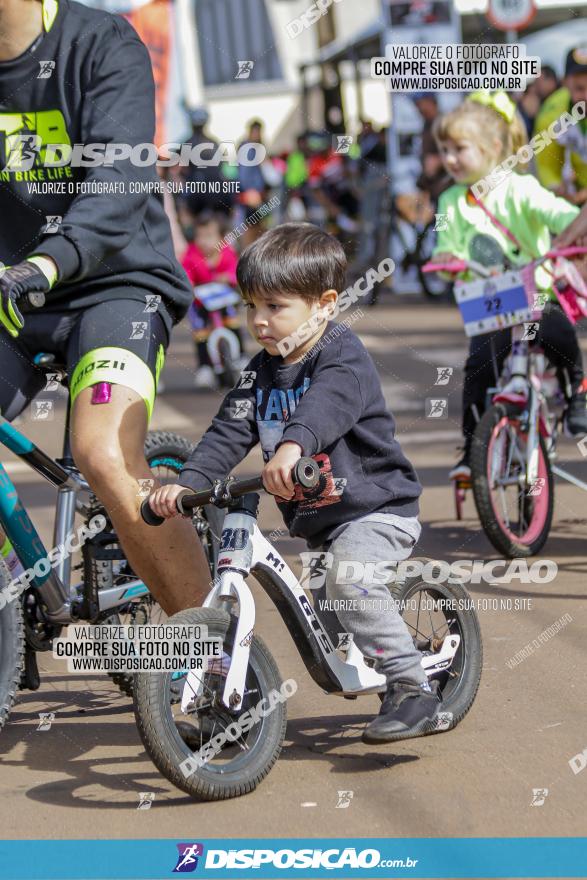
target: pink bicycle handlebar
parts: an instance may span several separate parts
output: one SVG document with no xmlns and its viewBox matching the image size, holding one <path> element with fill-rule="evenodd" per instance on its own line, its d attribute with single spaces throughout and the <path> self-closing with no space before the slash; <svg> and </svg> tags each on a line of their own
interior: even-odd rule
<svg viewBox="0 0 587 880">
<path fill-rule="evenodd" d="M 587 247 L 572 246 L 562 248 L 549 251 L 543 259 L 547 258 L 551 259 L 559 257 L 569 257 L 587 253 Z"/>
<path fill-rule="evenodd" d="M 464 271 L 468 268 L 469 264 L 463 260 L 456 260 L 445 263 L 437 263 L 431 262 L 427 263 L 422 266 L 422 271 L 426 273 L 442 271 L 456 273 Z"/>
<path fill-rule="evenodd" d="M 468 261 L 462 260 L 455 260 L 450 262 L 442 263 L 428 262 L 422 266 L 422 272 L 427 273 L 443 271 L 453 273 L 458 273 L 466 270 L 472 266 Z M 548 259 L 555 259 L 558 257 L 570 257 L 582 254 L 587 254 L 587 247 L 573 246 L 562 248 L 549 251 L 541 257 L 532 262 L 538 263 Z"/>
</svg>

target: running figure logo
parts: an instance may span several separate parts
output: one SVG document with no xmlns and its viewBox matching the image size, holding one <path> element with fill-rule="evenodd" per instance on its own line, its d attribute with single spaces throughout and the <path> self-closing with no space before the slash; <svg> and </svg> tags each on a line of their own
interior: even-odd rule
<svg viewBox="0 0 587 880">
<path fill-rule="evenodd" d="M 533 482 L 528 491 L 527 496 L 531 497 L 540 495 L 546 483 L 546 479 L 542 477 L 537 477 Z"/>
<path fill-rule="evenodd" d="M 141 478 L 137 480 L 139 486 L 139 490 L 137 493 L 137 497 L 143 498 L 147 498 L 154 490 L 155 480 L 148 478 Z"/>
<path fill-rule="evenodd" d="M 343 478 L 333 477 L 332 480 L 333 485 L 332 485 L 331 489 L 327 494 L 331 496 L 341 496 L 343 493 L 348 481 L 347 478 Z"/>
<path fill-rule="evenodd" d="M 52 234 L 58 232 L 62 221 L 62 215 L 46 215 L 46 225 L 44 231 L 45 234 Z"/>
<path fill-rule="evenodd" d="M 41 138 L 35 132 L 22 135 L 16 135 L 10 138 L 9 147 L 9 152 L 7 148 L 6 164 L 2 170 L 20 172 L 30 171 L 34 166 L 38 156 L 38 152 L 42 144 Z"/>
<path fill-rule="evenodd" d="M 55 713 L 51 712 L 46 713 L 39 713 L 39 726 L 37 727 L 37 731 L 47 731 L 51 729 L 52 722 L 55 720 Z"/>
<path fill-rule="evenodd" d="M 450 379 L 453 373 L 453 367 L 436 367 L 437 371 L 437 377 L 434 386 L 448 385 Z"/>
<path fill-rule="evenodd" d="M 444 231 L 448 230 L 448 213 L 435 213 L 434 231 Z"/>
<path fill-rule="evenodd" d="M 339 154 L 348 154 L 351 147 L 353 143 L 353 137 L 348 135 L 336 135 L 335 138 L 335 144 L 334 151 Z"/>
<path fill-rule="evenodd" d="M 429 418 L 446 419 L 448 416 L 447 407 L 448 403 L 448 399 L 436 399 L 428 398 L 426 401 L 427 412 L 426 410 L 426 417 Z"/>
<path fill-rule="evenodd" d="M 52 420 L 54 416 L 53 409 L 53 401 L 44 399 L 46 400 L 38 400 L 33 403 L 35 408 L 32 417 L 35 420 Z"/>
<path fill-rule="evenodd" d="M 242 61 L 238 61 L 238 70 L 235 79 L 248 79 L 254 67 L 254 62 L 250 60 L 246 60 Z"/>
<path fill-rule="evenodd" d="M 236 388 L 245 390 L 253 387 L 254 381 L 256 377 L 256 371 L 245 371 L 247 370 L 241 372 Z"/>
<path fill-rule="evenodd" d="M 161 295 L 155 294 L 150 294 L 146 296 L 146 304 L 144 312 L 153 313 L 157 312 L 159 306 L 162 298 Z"/>
<path fill-rule="evenodd" d="M 132 331 L 130 337 L 131 340 L 136 339 L 143 339 L 147 330 L 148 325 L 147 322 L 132 322 Z"/>
<path fill-rule="evenodd" d="M 326 579 L 327 570 L 332 567 L 334 557 L 332 553 L 326 552 L 307 551 L 299 553 L 302 563 L 302 571 L 299 582 L 302 587 L 306 589 L 316 590 L 321 588 L 324 584 Z"/>
<path fill-rule="evenodd" d="M 46 79 L 50 78 L 54 69 L 55 69 L 56 63 L 54 60 L 48 60 L 46 61 L 39 61 L 40 70 L 37 76 L 38 79 Z"/>
<path fill-rule="evenodd" d="M 54 373 L 50 372 L 46 374 L 46 384 L 45 391 L 56 391 L 59 387 L 59 380 L 60 376 L 59 373 Z"/>
<path fill-rule="evenodd" d="M 239 399 L 232 401 L 232 408 L 229 416 L 234 419 L 246 419 L 251 411 L 254 402 L 250 399 L 244 398 L 246 399 Z"/>
<path fill-rule="evenodd" d="M 531 323 L 524 323 L 524 330 L 522 338 L 522 341 L 531 341 L 535 339 L 537 335 L 539 328 L 539 322 L 533 322 Z"/>
<path fill-rule="evenodd" d="M 204 851 L 204 846 L 200 843 L 178 843 L 177 848 L 179 853 L 177 863 L 173 871 L 175 873 L 182 873 L 193 872 L 197 868 L 198 862 L 198 857 L 202 856 Z"/>
<path fill-rule="evenodd" d="M 549 790 L 546 788 L 542 789 L 538 788 L 532 790 L 533 794 L 532 799 L 530 806 L 542 806 L 545 802 L 546 797 L 548 796 Z"/>
</svg>

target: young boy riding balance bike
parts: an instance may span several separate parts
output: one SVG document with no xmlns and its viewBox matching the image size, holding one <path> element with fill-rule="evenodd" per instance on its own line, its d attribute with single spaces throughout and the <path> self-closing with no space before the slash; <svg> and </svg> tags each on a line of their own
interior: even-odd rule
<svg viewBox="0 0 587 880">
<path fill-rule="evenodd" d="M 387 409 L 375 365 L 358 337 L 346 327 L 329 322 L 345 282 L 346 258 L 342 247 L 334 238 L 311 224 L 288 223 L 272 229 L 245 250 L 238 264 L 237 277 L 247 309 L 248 329 L 263 349 L 250 361 L 235 388 L 226 396 L 206 433 L 181 471 L 178 483 L 159 488 L 149 499 L 154 513 L 166 518 L 178 515 L 175 501 L 185 486 L 195 491 L 210 488 L 215 479 L 225 478 L 259 441 L 264 457 L 263 484 L 274 496 L 291 536 L 302 536 L 310 549 L 331 554 L 322 594 L 329 600 L 316 608 L 328 628 L 351 633 L 358 648 L 387 679 L 387 691 L 378 716 L 364 729 L 363 740 L 368 743 L 390 742 L 433 732 L 441 699 L 428 683 L 421 658 L 385 584 L 368 582 L 368 597 L 358 604 L 356 585 L 336 582 L 339 562 L 351 560 L 358 563 L 407 560 L 419 537 L 418 498 L 422 490 L 414 470 L 394 436 L 395 422 Z M 312 456 L 323 471 L 319 489 L 306 494 L 291 481 L 292 469 L 301 456 Z M 327 622 L 328 613 L 320 610 L 321 606 L 335 605 L 336 617 Z"/>
</svg>

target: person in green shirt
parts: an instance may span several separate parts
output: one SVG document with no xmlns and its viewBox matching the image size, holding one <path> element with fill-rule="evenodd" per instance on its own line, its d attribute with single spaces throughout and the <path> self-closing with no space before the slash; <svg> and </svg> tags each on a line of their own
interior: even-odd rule
<svg viewBox="0 0 587 880">
<path fill-rule="evenodd" d="M 308 180 L 309 174 L 307 162 L 307 138 L 305 134 L 300 134 L 297 139 L 297 148 L 290 153 L 287 158 L 285 177 L 285 183 L 288 191 L 301 189 Z"/>
<path fill-rule="evenodd" d="M 583 118 L 550 141 L 544 150 L 536 155 L 536 165 L 538 177 L 541 184 L 576 205 L 587 204 L 587 119 Z M 535 135 L 546 130 L 564 114 L 587 100 L 587 44 L 570 50 L 566 58 L 564 87 L 556 90 L 546 99 L 536 117 L 534 131 Z"/>
<path fill-rule="evenodd" d="M 506 259 L 512 266 L 523 265 L 547 252 L 551 243 L 550 232 L 561 233 L 579 213 L 577 208 L 542 187 L 536 179 L 528 175 L 510 173 L 495 187 L 482 186 L 485 196 L 481 199 L 475 194 L 481 189 L 474 183 L 487 178 L 494 168 L 519 150 L 526 139 L 524 124 L 508 96 L 502 93 L 477 93 L 454 110 L 439 119 L 434 129 L 444 166 L 456 183 L 440 196 L 438 212 L 445 216 L 444 230 L 439 232 L 434 255 L 435 261 L 474 260 L 499 267 Z M 574 435 L 587 433 L 587 400 L 582 388 L 583 370 L 581 354 L 574 328 L 556 301 L 547 271 L 541 266 L 536 271 L 536 289 L 547 292 L 548 300 L 542 314 L 537 342 L 544 348 L 549 359 L 557 368 L 568 372 L 572 391 L 565 417 L 567 430 Z M 472 338 L 470 350 L 464 370 L 463 399 L 464 455 L 449 475 L 453 480 L 470 477 L 469 452 L 477 420 L 484 410 L 486 391 L 495 381 L 491 353 L 493 341 L 499 369 L 511 347 L 511 330 L 505 329 Z"/>
</svg>

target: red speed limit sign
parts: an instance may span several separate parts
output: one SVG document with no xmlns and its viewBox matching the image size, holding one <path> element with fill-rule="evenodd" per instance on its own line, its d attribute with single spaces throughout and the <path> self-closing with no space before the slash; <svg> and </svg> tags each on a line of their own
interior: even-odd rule
<svg viewBox="0 0 587 880">
<path fill-rule="evenodd" d="M 492 25 L 498 29 L 503 30 L 519 30 L 527 26 L 534 16 L 536 12 L 534 0 L 489 0 L 489 4 L 487 16 Z"/>
</svg>

